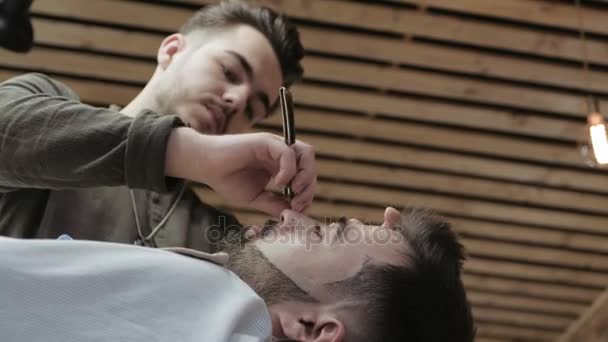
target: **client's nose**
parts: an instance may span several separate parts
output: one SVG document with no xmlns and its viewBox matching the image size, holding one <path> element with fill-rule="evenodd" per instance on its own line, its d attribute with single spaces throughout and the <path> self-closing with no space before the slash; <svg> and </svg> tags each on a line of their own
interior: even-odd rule
<svg viewBox="0 0 608 342">
<path fill-rule="evenodd" d="M 286 209 L 281 212 L 280 219 L 281 224 L 292 224 L 296 222 L 302 215 L 294 210 Z"/>
<path fill-rule="evenodd" d="M 290 228 L 299 227 L 304 228 L 315 224 L 314 220 L 300 213 L 290 209 L 286 209 L 281 212 L 280 219 L 280 226 L 284 228 Z"/>
</svg>

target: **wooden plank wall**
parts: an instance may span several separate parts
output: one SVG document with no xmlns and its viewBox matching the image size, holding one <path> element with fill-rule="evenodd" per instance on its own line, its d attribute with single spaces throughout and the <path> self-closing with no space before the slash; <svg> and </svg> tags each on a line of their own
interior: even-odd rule
<svg viewBox="0 0 608 342">
<path fill-rule="evenodd" d="M 315 144 L 319 160 L 320 187 L 310 214 L 316 217 L 350 216 L 374 222 L 380 219 L 384 205 L 426 205 L 447 216 L 461 235 L 470 256 L 464 277 L 479 329 L 479 341 L 551 341 L 558 337 L 593 301 L 608 284 L 608 172 L 585 168 L 576 148 L 585 123 L 585 79 L 579 65 L 584 55 L 577 33 L 577 16 L 572 2 L 556 0 L 405 0 L 383 1 L 297 0 L 258 0 L 289 15 L 298 24 L 307 50 L 305 81 L 293 89 L 297 112 L 298 137 Z M 0 79 L 32 70 L 54 75 L 78 91 L 84 101 L 97 105 L 126 104 L 153 73 L 156 49 L 163 36 L 172 32 L 197 8 L 210 0 L 140 1 L 90 0 L 35 0 L 33 6 L 36 47 L 27 56 L 0 51 Z M 583 19 L 589 33 L 588 57 L 592 64 L 589 86 L 608 112 L 608 6 L 599 1 L 583 1 Z M 244 222 L 260 222 L 261 214 L 231 207 Z M 280 119 L 275 115 L 258 128 L 280 133 Z M 223 201 L 210 192 L 208 201 L 222 205 Z"/>
<path fill-rule="evenodd" d="M 604 341 L 608 340 L 608 326 L 606 318 L 608 317 L 608 290 L 595 300 L 595 301 L 579 318 L 576 322 L 572 323 L 566 331 L 557 341 L 558 342 L 596 341 Z"/>
</svg>

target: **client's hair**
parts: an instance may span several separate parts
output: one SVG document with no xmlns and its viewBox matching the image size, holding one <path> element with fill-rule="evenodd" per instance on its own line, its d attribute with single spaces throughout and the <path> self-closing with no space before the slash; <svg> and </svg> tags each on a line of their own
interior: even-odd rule
<svg viewBox="0 0 608 342">
<path fill-rule="evenodd" d="M 407 207 L 401 214 L 401 225 L 397 227 L 409 245 L 407 259 L 403 266 L 382 266 L 366 264 L 357 275 L 347 280 L 329 285 L 337 300 L 356 303 L 359 307 L 354 319 L 356 324 L 347 328 L 347 341 L 373 341 L 444 342 L 473 342 L 475 332 L 470 305 L 467 300 L 460 274 L 464 257 L 463 248 L 449 224 L 428 210 Z"/>
</svg>

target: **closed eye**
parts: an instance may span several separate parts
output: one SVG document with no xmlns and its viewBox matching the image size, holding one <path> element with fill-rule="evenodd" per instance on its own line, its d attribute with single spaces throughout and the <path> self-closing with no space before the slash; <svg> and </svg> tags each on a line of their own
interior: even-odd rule
<svg viewBox="0 0 608 342">
<path fill-rule="evenodd" d="M 252 106 L 250 105 L 252 104 L 248 104 L 245 109 L 245 114 L 248 120 L 253 123 L 254 119 L 254 115 Z"/>
<path fill-rule="evenodd" d="M 232 83 L 236 83 L 238 82 L 238 78 L 236 73 L 229 68 L 222 64 L 222 70 L 227 80 Z"/>
<path fill-rule="evenodd" d="M 322 238 L 322 234 L 321 227 L 319 225 L 315 225 L 314 230 L 313 228 L 313 233 L 315 233 L 318 237 Z"/>
<path fill-rule="evenodd" d="M 339 234 L 341 235 L 344 231 L 348 224 L 348 219 L 345 217 L 341 217 L 338 221 L 339 226 L 338 229 Z"/>
</svg>

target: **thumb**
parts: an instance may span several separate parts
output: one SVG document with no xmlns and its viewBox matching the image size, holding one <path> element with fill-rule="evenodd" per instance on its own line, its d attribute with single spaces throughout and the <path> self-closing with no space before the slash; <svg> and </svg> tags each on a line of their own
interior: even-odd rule
<svg viewBox="0 0 608 342">
<path fill-rule="evenodd" d="M 250 206 L 256 209 L 264 212 L 274 217 L 279 217 L 282 211 L 290 208 L 289 202 L 282 196 L 272 192 L 268 191 L 263 191 L 257 198 L 252 201 Z"/>
</svg>

